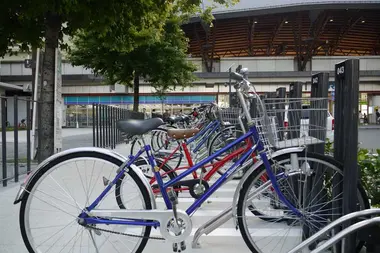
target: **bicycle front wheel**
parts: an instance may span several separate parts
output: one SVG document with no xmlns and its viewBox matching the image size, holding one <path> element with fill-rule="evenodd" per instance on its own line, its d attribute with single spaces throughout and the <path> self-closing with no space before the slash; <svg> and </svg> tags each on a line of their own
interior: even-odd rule
<svg viewBox="0 0 380 253">
<path fill-rule="evenodd" d="M 255 253 L 269 253 L 273 252 L 284 253 L 289 251 L 311 235 L 342 215 L 341 210 L 342 193 L 334 193 L 336 189 L 343 186 L 342 173 L 344 166 L 331 157 L 312 153 L 296 153 L 296 162 L 291 163 L 290 154 L 283 155 L 271 161 L 271 169 L 277 175 L 284 175 L 278 178 L 277 183 L 281 191 L 287 199 L 303 216 L 298 216 L 284 204 L 274 190 L 266 172 L 265 165 L 261 166 L 250 174 L 243 184 L 239 197 L 237 209 L 238 223 L 242 236 L 250 250 Z M 368 199 L 362 187 L 358 185 L 358 209 L 364 209 L 369 208 Z M 357 241 L 357 250 L 363 246 L 363 242 Z M 326 235 L 326 240 L 331 235 Z"/>
<path fill-rule="evenodd" d="M 62 156 L 43 167 L 32 179 L 26 190 L 26 194 L 22 199 L 19 218 L 21 232 L 24 243 L 30 253 L 42 253 L 59 252 L 63 253 L 76 252 L 108 253 L 115 252 L 142 252 L 150 235 L 151 227 L 141 226 L 111 225 L 100 224 L 88 226 L 79 225 L 78 216 L 82 210 L 94 201 L 115 176 L 123 161 L 99 152 L 79 152 Z M 129 169 L 124 178 L 122 197 L 125 209 L 152 209 L 152 204 L 147 190 L 142 181 L 133 170 Z M 120 209 L 114 195 L 115 185 L 100 202 L 96 208 L 103 209 Z M 133 237 L 126 237 L 125 234 L 131 234 Z"/>
</svg>

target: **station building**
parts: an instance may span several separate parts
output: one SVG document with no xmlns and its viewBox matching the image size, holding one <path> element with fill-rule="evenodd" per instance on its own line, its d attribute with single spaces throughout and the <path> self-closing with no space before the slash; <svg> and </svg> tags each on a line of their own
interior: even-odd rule
<svg viewBox="0 0 380 253">
<path fill-rule="evenodd" d="M 206 25 L 195 17 L 182 26 L 189 40 L 188 59 L 198 67 L 195 74 L 198 78 L 191 87 L 176 90 L 167 95 L 162 101 L 148 83 L 142 82 L 140 89 L 140 108 L 155 109 L 159 111 L 169 108 L 173 114 L 180 110 L 187 111 L 201 104 L 216 102 L 221 105 L 228 105 L 229 101 L 228 74 L 229 67 L 233 70 L 240 65 L 249 69 L 249 80 L 253 83 L 259 93 L 273 92 L 280 87 L 288 88 L 291 82 L 304 82 L 304 96 L 309 96 L 311 75 L 320 72 L 330 72 L 330 84 L 329 95 L 331 102 L 331 112 L 334 104 L 334 64 L 349 58 L 360 58 L 360 100 L 359 109 L 371 117 L 374 113 L 374 108 L 380 105 L 380 1 L 351 1 L 305 0 L 301 1 L 291 0 L 273 0 L 263 1 L 241 0 L 238 4 L 230 8 L 218 7 L 213 11 L 215 19 L 212 26 Z M 90 126 L 92 121 L 92 103 L 109 104 L 131 109 L 133 102 L 133 89 L 124 85 L 107 85 L 101 77 L 95 77 L 91 70 L 73 66 L 63 58 L 62 68 L 65 123 L 67 127 L 76 126 L 77 121 L 81 127 Z M 27 97 L 32 79 L 31 68 L 25 68 L 24 59 L 30 59 L 30 55 L 20 54 L 16 56 L 6 56 L 0 60 L 0 95 L 11 96 L 15 94 Z"/>
</svg>

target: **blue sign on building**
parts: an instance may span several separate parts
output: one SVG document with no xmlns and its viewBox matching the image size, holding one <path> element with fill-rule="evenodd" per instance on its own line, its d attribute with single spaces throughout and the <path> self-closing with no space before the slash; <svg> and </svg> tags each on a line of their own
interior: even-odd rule
<svg viewBox="0 0 380 253">
<path fill-rule="evenodd" d="M 160 103 L 169 104 L 190 104 L 211 103 L 216 101 L 216 95 L 191 95 L 169 96 L 166 97 L 162 100 L 156 96 L 150 95 L 152 96 L 146 95 L 148 96 L 140 96 L 139 102 L 142 104 L 162 104 Z M 122 96 L 64 96 L 64 103 L 67 105 L 89 105 L 94 103 L 107 104 L 133 104 L 133 96 L 129 95 Z"/>
</svg>

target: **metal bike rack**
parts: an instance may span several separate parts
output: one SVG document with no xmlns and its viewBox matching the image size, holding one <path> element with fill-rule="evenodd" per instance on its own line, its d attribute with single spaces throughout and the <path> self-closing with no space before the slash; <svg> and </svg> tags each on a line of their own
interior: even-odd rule
<svg viewBox="0 0 380 253">
<path fill-rule="evenodd" d="M 351 213 L 340 218 L 331 223 L 316 233 L 288 252 L 289 253 L 297 253 L 302 252 L 302 250 L 314 243 L 319 239 L 336 227 L 353 219 L 364 216 L 380 215 L 380 208 L 374 209 L 368 209 Z M 343 238 L 352 233 L 367 226 L 372 225 L 376 223 L 380 223 L 380 217 L 374 217 L 376 218 L 371 218 L 357 223 L 348 227 L 341 231 L 337 234 L 326 241 L 311 252 L 312 253 L 319 253 L 329 248 L 335 244 L 341 241 Z"/>
<path fill-rule="evenodd" d="M 230 206 L 219 214 L 211 219 L 200 227 L 198 229 L 194 235 L 192 243 L 192 248 L 199 248 L 200 246 L 201 245 L 197 242 L 203 234 L 207 235 L 219 227 L 232 218 L 232 206 Z"/>
</svg>

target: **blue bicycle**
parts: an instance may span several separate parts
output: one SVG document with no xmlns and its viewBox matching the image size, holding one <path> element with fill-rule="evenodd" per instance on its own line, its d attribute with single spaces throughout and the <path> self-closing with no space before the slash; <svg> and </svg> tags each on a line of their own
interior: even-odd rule
<svg viewBox="0 0 380 253">
<path fill-rule="evenodd" d="M 232 124 L 225 122 L 219 116 L 215 115 L 214 111 L 217 107 L 215 104 L 205 105 L 204 108 L 202 118 L 194 128 L 198 128 L 201 130 L 186 140 L 186 144 L 191 152 L 193 161 L 200 161 L 206 158 L 214 149 L 211 145 L 212 143 L 220 145 L 226 143 L 230 136 L 236 135 L 241 133 L 241 128 L 238 123 Z M 166 161 L 168 157 L 172 168 L 175 170 L 181 166 L 181 163 L 186 155 L 179 140 L 168 136 L 168 130 L 173 128 L 168 125 L 164 127 L 161 126 L 152 130 L 148 136 L 144 136 L 146 140 L 142 140 L 143 136 L 134 134 L 128 139 L 128 143 L 131 143 L 130 155 L 136 154 L 148 141 L 156 158 Z M 149 163 L 146 159 L 140 159 L 137 165 L 142 168 L 143 172 L 147 177 L 152 178 L 153 176 Z M 131 135 L 130 130 L 125 133 Z M 222 170 L 217 172 L 222 175 Z"/>
<path fill-rule="evenodd" d="M 237 81 L 235 88 L 248 124 L 247 132 L 215 153 L 169 181 L 163 182 L 150 145 L 146 144 L 137 153 L 126 158 L 112 151 L 98 148 L 82 148 L 67 150 L 52 156 L 42 163 L 28 177 L 22 185 L 14 203 L 21 202 L 20 215 L 20 229 L 26 247 L 30 253 L 67 252 L 142 252 L 150 239 L 171 241 L 175 253 L 186 249 L 185 241 L 192 233 L 192 217 L 208 198 L 239 171 L 250 166 L 237 187 L 232 205 L 232 216 L 251 252 L 286 252 L 340 215 L 337 211 L 341 204 L 341 196 L 336 191 L 342 184 L 342 165 L 330 157 L 306 152 L 310 140 L 320 144 L 323 139 L 315 138 L 313 134 L 302 140 L 297 137 L 298 143 L 292 147 L 274 151 L 276 147 L 282 147 L 291 140 L 278 140 L 278 133 L 281 129 L 276 129 L 273 119 L 247 80 L 237 73 L 232 74 Z M 245 140 L 250 137 L 255 145 L 243 155 L 213 183 L 205 193 L 185 210 L 178 209 L 178 200 L 173 188 L 176 184 L 204 165 Z M 120 123 L 119 127 L 130 134 L 143 135 L 163 124 L 162 119 L 155 118 L 141 121 L 129 120 Z M 134 162 L 145 153 L 156 176 L 162 198 L 156 199 L 146 178 Z M 252 119 L 248 111 L 247 102 L 253 96 L 256 100 L 261 117 Z M 358 192 L 360 208 L 365 208 L 367 199 L 359 185 Z M 181 138 L 190 138 L 192 131 L 185 132 L 181 129 L 171 133 Z M 259 158 L 253 165 L 252 156 L 257 151 Z M 165 208 L 158 209 L 157 205 L 160 201 L 164 203 Z M 115 194 L 117 186 L 119 194 Z"/>
</svg>

